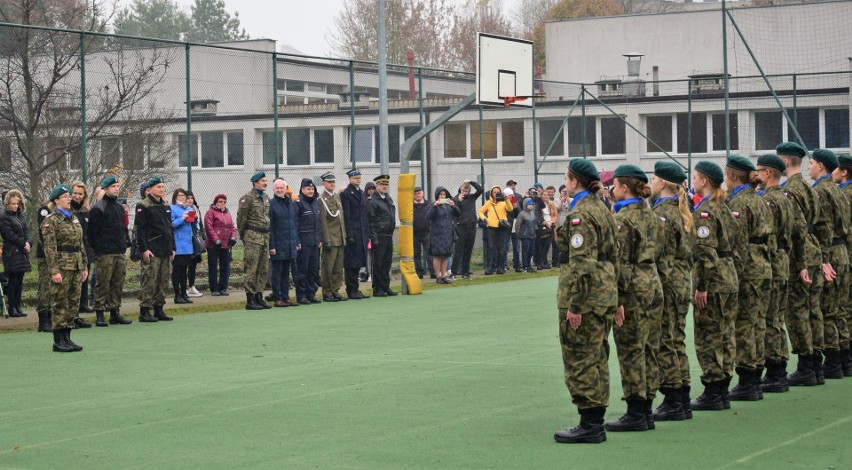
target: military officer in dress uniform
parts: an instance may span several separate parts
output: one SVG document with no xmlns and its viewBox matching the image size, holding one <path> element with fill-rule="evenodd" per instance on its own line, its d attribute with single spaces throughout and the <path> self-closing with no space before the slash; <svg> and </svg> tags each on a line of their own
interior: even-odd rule
<svg viewBox="0 0 852 470">
<path fill-rule="evenodd" d="M 165 186 L 162 178 L 155 177 L 148 181 L 148 195 L 137 206 L 134 222 L 139 247 L 142 259 L 142 282 L 140 296 L 140 309 L 139 322 L 171 321 L 173 319 L 164 312 L 166 293 L 170 286 L 171 261 L 174 257 L 176 250 L 171 217 L 171 207 L 165 199 Z M 153 316 L 149 313 L 152 306 L 154 310 Z"/>
<path fill-rule="evenodd" d="M 344 255 L 344 246 L 346 242 L 346 231 L 340 196 L 335 192 L 336 176 L 330 172 L 326 172 L 321 177 L 323 189 L 319 197 L 320 214 L 322 231 L 321 281 L 323 292 L 323 301 L 328 302 L 344 301 L 349 299 L 342 296 L 338 292 L 343 283 Z"/>
<path fill-rule="evenodd" d="M 390 176 L 386 175 L 380 175 L 373 179 L 376 185 L 376 192 L 370 199 L 370 238 L 372 246 L 373 262 L 372 266 L 373 290 L 373 296 L 378 297 L 396 296 L 398 294 L 390 288 L 390 273 L 392 264 L 393 248 L 393 234 L 395 229 L 396 213 L 394 202 L 388 191 Z"/>
<path fill-rule="evenodd" d="M 88 278 L 87 267 L 88 263 L 83 236 L 82 225 L 71 212 L 71 188 L 66 185 L 57 185 L 51 192 L 50 197 L 51 211 L 45 218 L 41 225 L 44 244 L 45 259 L 52 281 L 51 290 L 52 310 L 54 314 L 52 327 L 54 336 L 53 351 L 58 352 L 80 351 L 84 348 L 71 341 L 70 330 L 76 327 L 74 323 L 78 309 L 82 282 Z"/>
<path fill-rule="evenodd" d="M 370 297 L 359 290 L 359 272 L 362 267 L 366 267 L 369 258 L 367 249 L 370 233 L 370 207 L 368 198 L 360 187 L 361 181 L 361 172 L 355 168 L 347 172 L 349 179 L 349 185 L 341 192 L 340 197 L 344 217 L 346 233 L 346 242 L 344 253 L 345 282 L 347 294 L 350 299 L 361 299 Z"/>
<path fill-rule="evenodd" d="M 265 173 L 261 171 L 253 175 L 250 180 L 254 187 L 240 199 L 237 217 L 237 230 L 244 245 L 245 287 L 247 299 L 246 309 L 271 308 L 263 299 L 262 294 L 266 283 L 269 267 L 270 199 L 265 193 L 268 183 Z"/>
</svg>

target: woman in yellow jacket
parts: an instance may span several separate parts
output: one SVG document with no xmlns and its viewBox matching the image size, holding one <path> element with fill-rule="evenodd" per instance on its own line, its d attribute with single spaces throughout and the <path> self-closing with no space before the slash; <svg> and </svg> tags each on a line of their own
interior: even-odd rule
<svg viewBox="0 0 852 470">
<path fill-rule="evenodd" d="M 500 258 L 502 252 L 502 248 L 510 231 L 510 224 L 508 220 L 508 214 L 514 210 L 514 208 L 510 200 L 505 198 L 499 186 L 493 186 L 490 191 L 488 200 L 485 202 L 479 211 L 479 218 L 486 222 L 488 233 L 487 253 L 488 257 L 485 274 L 490 275 L 494 273 L 505 274 Z"/>
</svg>

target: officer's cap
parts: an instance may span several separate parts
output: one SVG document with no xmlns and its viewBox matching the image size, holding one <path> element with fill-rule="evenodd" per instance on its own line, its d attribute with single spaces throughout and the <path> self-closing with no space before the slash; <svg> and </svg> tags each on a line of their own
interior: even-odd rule
<svg viewBox="0 0 852 470">
<path fill-rule="evenodd" d="M 104 179 L 100 186 L 102 190 L 103 189 L 107 189 L 110 186 L 118 183 L 117 179 L 114 177 L 109 177 L 105 179 Z"/>
<path fill-rule="evenodd" d="M 579 158 L 575 158 L 569 162 L 568 168 L 570 172 L 581 178 L 592 181 L 600 181 L 600 176 L 595 166 L 590 160 Z"/>
<path fill-rule="evenodd" d="M 756 171 L 756 167 L 751 161 L 751 160 L 744 156 L 736 154 L 733 154 L 728 157 L 726 164 L 726 166 L 739 171 L 749 172 Z"/>
<path fill-rule="evenodd" d="M 265 172 L 261 171 L 256 173 L 250 178 L 250 182 L 254 183 L 259 181 L 261 179 L 266 177 L 266 176 Z"/>
<path fill-rule="evenodd" d="M 147 184 L 149 189 L 159 184 L 165 183 L 162 177 L 156 176 L 149 180 Z"/>
<path fill-rule="evenodd" d="M 757 166 L 763 166 L 773 168 L 783 172 L 786 170 L 786 165 L 784 161 L 780 157 L 775 154 L 766 154 L 759 157 L 757 161 Z"/>
<path fill-rule="evenodd" d="M 358 176 L 361 176 L 361 174 L 360 170 L 354 168 L 346 172 L 347 176 L 350 178 Z"/>
<path fill-rule="evenodd" d="M 390 176 L 388 175 L 380 175 L 376 177 L 372 180 L 377 184 L 381 184 L 388 185 L 390 180 Z"/>
<path fill-rule="evenodd" d="M 776 147 L 776 152 L 779 156 L 783 155 L 792 156 L 803 158 L 807 153 L 806 149 L 797 143 L 793 142 L 783 142 Z"/>
<path fill-rule="evenodd" d="M 815 149 L 812 154 L 812 158 L 818 162 L 823 164 L 828 172 L 831 172 L 839 166 L 839 162 L 837 157 L 832 151 L 825 149 Z"/>
<path fill-rule="evenodd" d="M 700 161 L 695 165 L 695 170 L 703 174 L 710 179 L 714 181 L 717 185 L 721 185 L 724 180 L 724 175 L 722 170 L 717 164 L 707 161 Z"/>
<path fill-rule="evenodd" d="M 54 186 L 49 196 L 49 201 L 54 201 L 66 193 L 70 194 L 72 192 L 70 186 L 63 184 L 58 185 Z"/>
<path fill-rule="evenodd" d="M 320 177 L 323 182 L 336 182 L 336 178 L 334 174 L 333 175 L 330 171 L 322 174 Z"/>
<path fill-rule="evenodd" d="M 682 184 L 687 179 L 687 175 L 681 166 L 675 162 L 665 161 L 657 161 L 654 166 L 654 175 L 666 181 L 676 184 Z"/>
<path fill-rule="evenodd" d="M 618 166 L 614 172 L 613 178 L 621 178 L 626 177 L 633 178 L 637 179 L 646 183 L 649 181 L 647 176 L 638 166 L 630 164 L 624 164 Z"/>
</svg>

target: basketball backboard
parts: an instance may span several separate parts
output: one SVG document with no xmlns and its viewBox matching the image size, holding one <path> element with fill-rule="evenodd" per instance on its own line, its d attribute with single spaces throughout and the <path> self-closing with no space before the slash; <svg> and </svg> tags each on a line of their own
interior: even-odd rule
<svg viewBox="0 0 852 470">
<path fill-rule="evenodd" d="M 477 33 L 477 67 L 476 82 L 477 104 L 486 105 L 532 107 L 533 87 L 533 43 L 522 39 L 498 36 L 482 33 Z"/>
</svg>

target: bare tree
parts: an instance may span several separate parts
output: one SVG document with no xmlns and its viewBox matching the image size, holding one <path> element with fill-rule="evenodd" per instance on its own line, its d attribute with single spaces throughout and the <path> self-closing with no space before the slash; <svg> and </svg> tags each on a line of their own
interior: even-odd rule
<svg viewBox="0 0 852 470">
<path fill-rule="evenodd" d="M 619 5 L 620 5 L 622 14 L 643 14 L 660 13 L 678 10 L 682 8 L 682 2 L 671 0 L 616 0 Z"/>
<path fill-rule="evenodd" d="M 532 39 L 536 26 L 546 19 L 549 11 L 557 1 L 555 0 L 521 0 L 513 13 L 513 18 L 519 26 L 521 36 L 527 39 Z"/>
<path fill-rule="evenodd" d="M 536 26 L 534 30 L 532 39 L 535 43 L 534 52 L 534 61 L 535 65 L 544 69 L 546 65 L 546 60 L 545 53 L 546 49 L 545 40 L 545 21 L 550 21 L 574 18 L 618 15 L 622 13 L 621 7 L 618 2 L 620 0 L 556 0 L 546 15 Z"/>
<path fill-rule="evenodd" d="M 506 36 L 516 36 L 518 33 L 503 13 L 502 0 L 469 0 L 465 7 L 456 14 L 454 20 L 454 26 L 449 36 L 450 68 L 466 71 L 474 71 L 476 67 L 476 33 L 480 32 Z"/>
<path fill-rule="evenodd" d="M 157 106 L 156 94 L 169 66 L 177 56 L 177 49 L 133 46 L 103 36 L 18 27 L 0 27 L 0 159 L 8 155 L 9 168 L 0 168 L 0 185 L 20 188 L 31 203 L 42 199 L 53 184 L 79 179 L 82 174 L 82 148 L 81 82 L 82 52 L 86 55 L 87 183 L 92 185 L 108 174 L 114 174 L 125 180 L 144 177 L 152 171 L 161 171 L 175 159 L 164 159 L 162 153 L 170 152 L 168 140 L 162 137 L 163 127 L 172 116 L 172 110 Z M 103 32 L 110 15 L 105 3 L 71 0 L 12 0 L 0 2 L 0 17 L 3 21 L 28 25 L 72 28 L 83 31 Z M 123 144 L 117 148 L 112 144 L 117 140 Z"/>
</svg>

